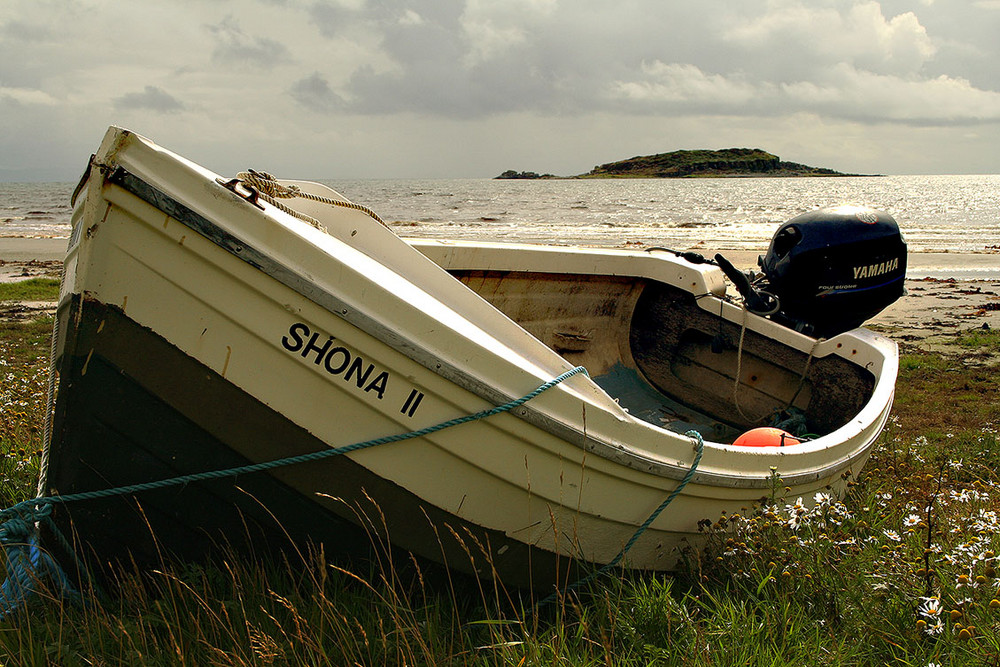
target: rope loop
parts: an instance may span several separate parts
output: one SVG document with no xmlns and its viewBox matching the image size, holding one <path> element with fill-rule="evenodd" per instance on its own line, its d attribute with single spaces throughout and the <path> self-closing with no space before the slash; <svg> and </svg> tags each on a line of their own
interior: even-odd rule
<svg viewBox="0 0 1000 667">
<path fill-rule="evenodd" d="M 237 173 L 237 177 L 246 186 L 257 191 L 260 197 L 272 205 L 286 213 L 306 222 L 322 231 L 327 231 L 317 219 L 295 210 L 288 206 L 278 201 L 278 199 L 302 198 L 336 207 L 347 208 L 363 212 L 387 228 L 389 227 L 373 210 L 365 206 L 348 201 L 315 195 L 302 191 L 298 186 L 281 184 L 273 175 L 265 172 L 250 169 Z"/>
<path fill-rule="evenodd" d="M 237 177 L 245 183 L 254 187 L 262 194 L 277 198 L 293 198 L 299 196 L 300 190 L 297 186 L 280 184 L 274 176 L 266 172 L 260 172 L 253 169 L 248 169 L 247 171 L 238 173 Z"/>
<path fill-rule="evenodd" d="M 23 515 L 19 514 L 7 520 L 0 528 L 0 543 L 22 542 L 27 540 L 29 536 L 34 530 L 34 523 Z"/>
</svg>

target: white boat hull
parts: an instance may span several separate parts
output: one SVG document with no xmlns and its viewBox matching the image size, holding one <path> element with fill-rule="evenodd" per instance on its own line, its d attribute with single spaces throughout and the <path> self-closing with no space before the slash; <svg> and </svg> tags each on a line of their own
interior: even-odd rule
<svg viewBox="0 0 1000 667">
<path fill-rule="evenodd" d="M 215 175 L 116 127 L 106 136 L 75 209 L 57 328 L 60 383 L 44 491 L 68 493 L 277 458 L 419 429 L 514 399 L 589 358 L 602 378 L 620 363 L 656 378 L 655 340 L 618 355 L 626 343 L 581 343 L 580 327 L 532 330 L 532 323 L 517 323 L 449 274 L 447 268 L 473 287 L 489 284 L 476 270 L 535 277 L 548 271 L 619 289 L 629 310 L 603 318 L 628 320 L 652 285 L 697 296 L 697 308 L 737 332 L 745 314 L 720 298 L 725 286 L 715 267 L 690 264 L 669 254 L 414 242 L 433 262 L 359 210 L 339 209 L 323 214 L 311 203 L 304 205 L 327 226 L 327 234 L 265 204 L 257 207 L 218 183 Z M 142 559 L 162 548 L 181 552 L 241 534 L 317 539 L 353 554 L 383 542 L 457 569 L 524 587 L 565 580 L 576 565 L 598 566 L 613 561 L 637 528 L 687 474 L 695 459 L 694 439 L 632 415 L 591 379 L 580 374 L 551 389 L 517 410 L 415 439 L 229 481 L 158 491 L 126 501 L 88 501 L 65 509 L 64 518 L 103 561 Z M 822 360 L 869 379 L 857 410 L 821 437 L 797 447 L 746 449 L 715 441 L 708 432 L 701 464 L 685 490 L 636 542 L 622 564 L 644 570 L 673 570 L 685 548 L 698 546 L 699 522 L 743 509 L 772 492 L 774 468 L 795 497 L 841 489 L 860 470 L 889 412 L 896 369 L 895 345 L 862 329 L 819 343 L 752 315 L 746 325 L 749 338 L 788 350 L 792 361 L 773 391 L 756 391 L 748 378 L 748 406 L 764 405 Z M 823 384 L 810 381 L 806 395 L 820 393 Z"/>
</svg>

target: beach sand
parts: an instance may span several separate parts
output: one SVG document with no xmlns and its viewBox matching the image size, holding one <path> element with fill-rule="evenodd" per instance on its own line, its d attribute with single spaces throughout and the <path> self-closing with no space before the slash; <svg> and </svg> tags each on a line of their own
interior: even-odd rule
<svg viewBox="0 0 1000 667">
<path fill-rule="evenodd" d="M 61 262 L 65 254 L 68 243 L 68 238 L 39 238 L 1 237 L 0 242 L 0 261 L 7 262 L 54 261 Z"/>
<path fill-rule="evenodd" d="M 959 333 L 973 329 L 1000 329 L 1000 253 L 961 254 L 957 253 L 911 253 L 908 257 L 907 295 L 878 314 L 867 326 L 882 332 L 901 343 L 931 349 L 946 345 Z M 0 283 L 39 276 L 59 277 L 68 239 L 0 238 Z M 737 266 L 745 269 L 756 268 L 757 252 L 723 251 L 724 255 Z M 709 258 L 715 253 L 706 248 L 694 248 Z M 43 308 L 46 304 L 31 304 Z"/>
</svg>

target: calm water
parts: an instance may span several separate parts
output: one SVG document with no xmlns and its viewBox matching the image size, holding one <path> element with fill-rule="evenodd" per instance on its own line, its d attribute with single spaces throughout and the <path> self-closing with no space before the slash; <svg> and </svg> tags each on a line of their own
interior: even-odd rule
<svg viewBox="0 0 1000 667">
<path fill-rule="evenodd" d="M 730 179 L 665 180 L 657 179 L 511 181 L 480 179 L 454 180 L 369 180 L 325 182 L 352 200 L 370 206 L 404 235 L 446 238 L 563 242 L 616 246 L 630 241 L 685 249 L 702 242 L 714 248 L 764 251 L 777 225 L 796 215 L 818 207 L 849 203 L 867 205 L 889 211 L 900 224 L 912 251 L 980 251 L 1000 248 L 1000 175 L 966 176 L 901 176 L 848 178 Z M 66 237 L 69 233 L 71 183 L 0 184 L 0 236 Z"/>
</svg>

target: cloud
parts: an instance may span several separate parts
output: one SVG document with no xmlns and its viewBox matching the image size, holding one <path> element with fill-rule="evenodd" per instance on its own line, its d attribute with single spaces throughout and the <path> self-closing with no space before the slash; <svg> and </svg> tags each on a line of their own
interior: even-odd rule
<svg viewBox="0 0 1000 667">
<path fill-rule="evenodd" d="M 400 25 L 421 25 L 425 22 L 422 16 L 418 13 L 411 9 L 407 9 L 398 20 Z"/>
<path fill-rule="evenodd" d="M 873 73 L 842 64 L 832 69 L 825 81 L 782 84 L 781 88 L 790 107 L 842 118 L 870 122 L 901 122 L 911 124 L 934 125 L 1000 122 L 1000 92 L 976 89 L 967 79 L 942 75 L 932 79 L 909 79 Z"/>
<path fill-rule="evenodd" d="M 623 0 L 613 9 L 603 5 L 567 7 L 553 0 L 467 1 L 459 5 L 417 0 L 407 4 L 310 4 L 310 16 L 323 18 L 315 27 L 334 44 L 355 38 L 369 51 L 368 61 L 355 61 L 345 77 L 343 63 L 319 66 L 312 76 L 298 79 L 291 89 L 292 97 L 304 107 L 324 113 L 405 114 L 471 120 L 518 112 L 570 117 L 597 111 L 640 115 L 659 114 L 674 118 L 687 114 L 777 117 L 803 112 L 855 121 L 912 123 L 983 122 L 994 117 L 991 87 L 928 67 L 945 47 L 955 52 L 945 38 L 933 37 L 916 12 L 892 13 L 871 0 L 834 0 L 810 4 L 800 0 L 748 0 L 727 4 L 711 13 L 670 5 Z"/>
<path fill-rule="evenodd" d="M 16 20 L 12 20 L 0 26 L 0 35 L 6 39 L 29 42 L 34 42 L 48 40 L 54 37 L 54 32 L 51 26 L 32 22 Z"/>
<path fill-rule="evenodd" d="M 463 59 L 463 65 L 470 67 L 501 56 L 526 42 L 529 34 L 537 23 L 541 23 L 553 14 L 556 8 L 556 0 L 507 0 L 500 2 L 493 0 L 467 0 L 466 5 L 459 19 L 463 32 L 467 51 Z"/>
<path fill-rule="evenodd" d="M 780 149 L 792 136 L 810 152 L 823 141 L 859 156 L 858 146 L 877 146 L 883 158 L 902 137 L 908 147 L 922 141 L 921 159 L 963 149 L 981 157 L 957 163 L 995 170 L 999 133 L 1000 57 L 995 27 L 1000 0 L 922 3 L 885 0 L 718 0 L 710 4 L 637 0 L 450 0 L 257 0 L 247 3 L 180 0 L 147 0 L 129 5 L 129 28 L 107 40 L 107 26 L 122 18 L 113 0 L 68 3 L 61 0 L 0 0 L 0 114 L 11 131 L 0 137 L 0 154 L 15 159 L 16 138 L 60 129 L 62 142 L 82 154 L 111 119 L 144 132 L 166 145 L 217 153 L 226 164 L 233 151 L 224 128 L 238 126 L 248 154 L 268 150 L 274 126 L 300 114 L 285 136 L 356 159 L 354 168 L 370 174 L 494 174 L 499 166 L 566 173 L 623 155 L 726 142 Z M 438 146 L 435 167 L 426 159 L 408 158 L 394 144 Z M 849 170 L 892 172 L 892 164 L 850 165 Z M 379 163 L 358 137 L 386 151 Z M 288 154 L 289 165 L 307 159 L 300 151 Z M 280 156 L 286 142 L 274 142 L 273 153 Z M 493 164 L 500 153 L 508 163 Z M 211 149 L 205 137 L 218 137 Z"/>
<path fill-rule="evenodd" d="M 695 65 L 655 62 L 642 64 L 642 73 L 647 77 L 643 80 L 620 82 L 616 83 L 614 90 L 618 97 L 642 107 L 655 107 L 662 111 L 672 108 L 678 110 L 689 110 L 693 107 L 704 110 L 713 109 L 718 113 L 731 113 L 737 108 L 744 107 L 761 94 L 761 90 L 735 76 L 730 78 L 720 74 L 706 74 Z"/>
<path fill-rule="evenodd" d="M 61 102 L 45 91 L 35 89 L 0 86 L 0 100 L 11 102 L 18 105 L 29 106 L 55 106 Z"/>
<path fill-rule="evenodd" d="M 146 109 L 166 113 L 179 112 L 185 108 L 184 104 L 174 97 L 157 86 L 146 85 L 141 93 L 129 93 L 115 99 L 115 106 L 120 109 Z"/>
<path fill-rule="evenodd" d="M 463 6 L 419 0 L 404 11 L 373 8 L 362 17 L 326 7 L 326 13 L 338 13 L 344 25 L 362 26 L 351 32 L 342 28 L 341 39 L 358 32 L 379 34 L 378 46 L 383 60 L 359 65 L 338 90 L 348 102 L 347 111 L 359 114 L 415 113 L 465 119 L 483 118 L 528 109 L 548 110 L 570 97 L 555 76 L 554 63 L 546 62 L 549 31 L 558 4 L 551 0 L 513 0 L 501 3 L 470 0 Z"/>
<path fill-rule="evenodd" d="M 288 48 L 283 44 L 269 37 L 247 36 L 233 17 L 229 16 L 217 24 L 206 26 L 218 41 L 212 53 L 213 60 L 222 63 L 244 65 L 265 69 L 269 69 L 277 65 L 292 62 Z"/>
<path fill-rule="evenodd" d="M 357 20 L 362 17 L 365 8 L 363 1 L 355 2 L 351 1 L 333 2 L 314 2 L 308 7 L 309 24 L 319 30 L 321 34 L 330 37 L 336 37 L 349 32 L 354 26 Z"/>
<path fill-rule="evenodd" d="M 343 110 L 345 106 L 343 98 L 333 91 L 326 79 L 318 71 L 293 83 L 289 91 L 292 97 L 300 104 L 310 110 L 323 113 L 328 113 Z"/>
<path fill-rule="evenodd" d="M 776 117 L 805 112 L 827 117 L 866 123 L 893 122 L 924 125 L 966 124 L 1000 122 L 1000 92 L 976 88 L 967 79 L 942 75 L 930 78 L 908 77 L 873 72 L 842 63 L 814 73 L 810 79 L 785 82 L 768 80 L 751 81 L 741 74 L 706 73 L 694 65 L 656 62 L 642 66 L 644 78 L 616 83 L 609 97 L 625 112 L 673 115 L 696 113 L 712 115 L 765 116 Z"/>
<path fill-rule="evenodd" d="M 833 6 L 807 5 L 797 0 L 779 0 L 770 2 L 766 11 L 760 15 L 732 14 L 722 36 L 749 52 L 752 63 L 765 54 L 771 54 L 790 68 L 805 66 L 822 67 L 841 62 L 847 62 L 879 72 L 916 72 L 937 53 L 937 47 L 913 12 L 906 12 L 887 19 L 878 2 L 852 2 L 845 11 Z"/>
</svg>

